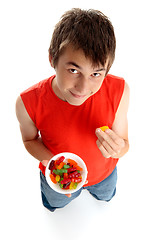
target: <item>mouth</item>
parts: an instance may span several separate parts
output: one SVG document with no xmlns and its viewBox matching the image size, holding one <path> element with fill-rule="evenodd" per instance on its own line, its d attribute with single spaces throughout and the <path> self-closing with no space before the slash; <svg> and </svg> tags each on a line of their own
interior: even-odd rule
<svg viewBox="0 0 160 240">
<path fill-rule="evenodd" d="M 82 95 L 76 94 L 70 91 L 71 95 L 76 98 L 79 99 L 85 98 L 86 96 L 87 95 Z"/>
</svg>

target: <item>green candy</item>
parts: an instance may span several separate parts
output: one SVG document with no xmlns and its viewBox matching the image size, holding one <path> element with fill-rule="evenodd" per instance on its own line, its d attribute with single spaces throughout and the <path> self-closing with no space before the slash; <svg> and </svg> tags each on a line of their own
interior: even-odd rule
<svg viewBox="0 0 160 240">
<path fill-rule="evenodd" d="M 60 173 L 67 173 L 67 169 L 62 169 L 58 170 L 59 172 Z"/>
<path fill-rule="evenodd" d="M 65 164 L 65 165 L 62 167 L 66 169 L 70 168 L 70 166 Z"/>
<path fill-rule="evenodd" d="M 56 173 L 54 174 L 58 175 L 57 169 L 56 171 L 54 168 L 53 173 Z"/>
<path fill-rule="evenodd" d="M 78 184 L 79 183 L 74 183 L 73 189 L 76 189 Z"/>
<path fill-rule="evenodd" d="M 63 173 L 67 173 L 67 169 L 59 169 L 55 170 L 54 168 L 53 173 L 55 173 L 57 175 L 61 175 Z"/>
<path fill-rule="evenodd" d="M 59 184 L 60 188 L 63 188 L 63 184 L 59 183 L 61 184 Z"/>
</svg>

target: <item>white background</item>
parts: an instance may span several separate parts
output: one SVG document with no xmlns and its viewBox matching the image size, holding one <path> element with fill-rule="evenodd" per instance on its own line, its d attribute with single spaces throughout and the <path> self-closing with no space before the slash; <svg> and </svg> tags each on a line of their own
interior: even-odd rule
<svg viewBox="0 0 160 240">
<path fill-rule="evenodd" d="M 33 0 L 18 0 L 0 2 L 0 111 L 1 115 L 0 120 L 1 133 L 0 138 L 1 166 L 0 210 L 2 239 L 63 239 L 70 240 L 75 239 L 100 238 L 113 240 L 118 239 L 150 239 L 159 240 L 160 210 L 159 204 L 160 200 L 160 176 L 159 172 L 160 166 L 160 159 L 159 155 L 160 147 L 160 122 L 159 105 L 160 101 L 159 86 L 160 79 L 159 70 L 160 43 L 159 24 L 160 20 L 159 13 L 159 1 L 137 0 L 131 1 L 123 0 L 75 1 Z M 86 190 L 75 200 L 63 209 L 51 213 L 42 206 L 40 192 L 38 162 L 27 153 L 23 146 L 15 113 L 15 101 L 20 92 L 37 82 L 51 76 L 54 72 L 48 62 L 48 49 L 54 25 L 58 22 L 61 15 L 67 10 L 74 7 L 78 7 L 86 9 L 93 8 L 104 12 L 111 20 L 114 26 L 117 40 L 116 59 L 109 73 L 126 78 L 131 90 L 130 108 L 128 113 L 129 125 L 130 151 L 118 162 L 118 175 L 117 194 L 110 203 L 101 202 L 94 199 Z"/>
</svg>

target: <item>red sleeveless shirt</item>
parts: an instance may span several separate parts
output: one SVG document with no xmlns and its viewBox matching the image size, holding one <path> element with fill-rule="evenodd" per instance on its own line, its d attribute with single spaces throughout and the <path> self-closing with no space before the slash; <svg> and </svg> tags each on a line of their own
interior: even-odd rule
<svg viewBox="0 0 160 240">
<path fill-rule="evenodd" d="M 88 183 L 84 186 L 88 186 L 96 184 L 103 180 L 111 174 L 115 167 L 119 159 L 109 158 L 104 158 L 101 153 L 96 144 L 97 136 L 96 138 L 95 132 L 96 128 L 106 125 L 111 128 L 114 121 L 116 112 L 122 96 L 125 84 L 124 79 L 111 75 L 107 75 L 99 91 L 86 100 L 82 105 L 78 106 L 71 105 L 67 102 L 63 101 L 56 96 L 51 85 L 55 75 L 38 83 L 21 93 L 21 98 L 30 117 L 39 131 L 41 135 L 44 144 L 54 155 L 63 152 L 70 152 L 78 155 L 83 159 L 87 166 L 88 172 Z"/>
</svg>

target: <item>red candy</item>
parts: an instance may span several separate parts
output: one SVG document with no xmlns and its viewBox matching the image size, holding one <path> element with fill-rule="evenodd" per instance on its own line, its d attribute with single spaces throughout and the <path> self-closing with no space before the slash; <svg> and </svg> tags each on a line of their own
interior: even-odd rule
<svg viewBox="0 0 160 240">
<path fill-rule="evenodd" d="M 80 178 L 72 178 L 72 182 L 78 183 L 82 181 L 82 179 Z"/>
<path fill-rule="evenodd" d="M 80 177 L 82 175 L 76 171 L 73 172 L 68 175 L 69 178 Z"/>
<path fill-rule="evenodd" d="M 78 169 L 75 167 L 70 168 L 68 169 L 68 173 L 76 171 Z"/>
<path fill-rule="evenodd" d="M 49 170 L 52 170 L 54 167 L 54 162 L 56 161 L 52 160 L 50 163 L 49 168 Z"/>
<path fill-rule="evenodd" d="M 56 165 L 58 165 L 62 162 L 64 162 L 62 161 L 66 158 L 63 156 L 62 156 L 57 160 L 56 161 Z"/>
<path fill-rule="evenodd" d="M 63 189 L 69 189 L 70 183 L 72 182 L 68 182 L 68 183 L 63 185 Z"/>
<path fill-rule="evenodd" d="M 61 183 L 62 184 L 68 184 L 66 183 L 71 182 L 71 179 L 66 178 L 62 180 Z"/>
</svg>

